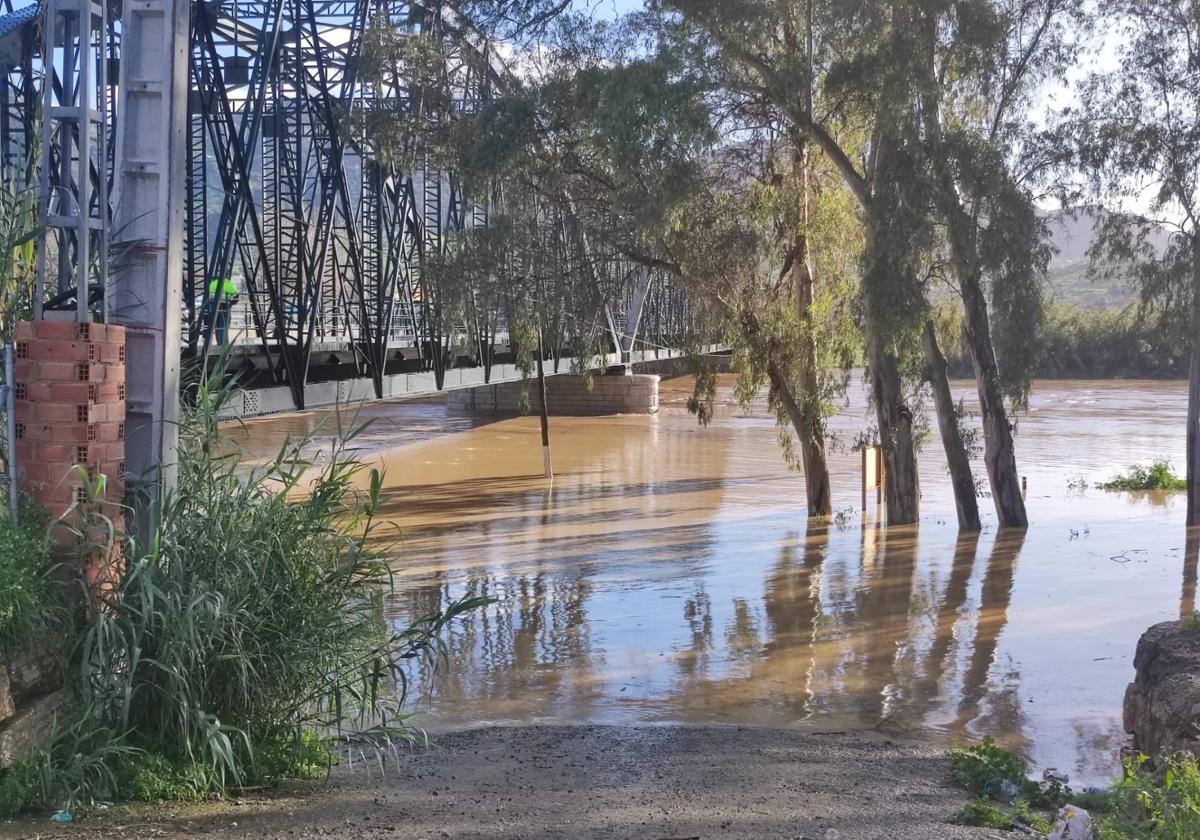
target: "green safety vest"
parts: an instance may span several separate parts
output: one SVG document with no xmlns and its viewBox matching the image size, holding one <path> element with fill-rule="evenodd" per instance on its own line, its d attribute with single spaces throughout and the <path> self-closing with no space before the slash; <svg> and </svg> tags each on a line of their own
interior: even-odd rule
<svg viewBox="0 0 1200 840">
<path fill-rule="evenodd" d="M 235 284 L 228 278 L 221 280 L 215 278 L 210 281 L 208 293 L 210 299 L 217 298 L 219 288 L 222 301 L 231 301 L 235 299 L 239 296 L 239 292 Z"/>
</svg>

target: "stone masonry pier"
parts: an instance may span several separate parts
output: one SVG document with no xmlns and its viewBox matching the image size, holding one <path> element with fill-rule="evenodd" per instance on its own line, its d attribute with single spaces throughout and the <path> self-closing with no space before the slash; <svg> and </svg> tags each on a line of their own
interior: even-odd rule
<svg viewBox="0 0 1200 840">
<path fill-rule="evenodd" d="M 658 410 L 660 376 L 656 375 L 634 374 L 585 377 L 581 375 L 559 375 L 547 378 L 547 400 L 550 414 L 560 416 L 591 416 L 621 414 L 655 414 Z M 448 395 L 448 406 L 453 411 L 481 414 L 519 414 L 522 410 L 523 396 L 530 412 L 537 413 L 539 396 L 537 379 L 532 379 L 526 382 L 518 381 L 499 383 L 452 391 Z"/>
</svg>

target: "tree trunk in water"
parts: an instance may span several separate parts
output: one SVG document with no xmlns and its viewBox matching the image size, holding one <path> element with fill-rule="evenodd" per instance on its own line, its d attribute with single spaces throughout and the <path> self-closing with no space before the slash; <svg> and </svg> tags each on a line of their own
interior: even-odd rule
<svg viewBox="0 0 1200 840">
<path fill-rule="evenodd" d="M 872 392 L 880 438 L 884 456 L 886 512 L 888 526 L 915 523 L 919 517 L 919 490 L 912 430 L 912 415 L 903 399 L 901 380 L 895 355 L 884 347 L 878 337 L 872 333 L 867 340 Z"/>
<path fill-rule="evenodd" d="M 959 527 L 960 531 L 971 532 L 982 530 L 972 470 L 960 430 L 956 411 L 948 381 L 946 361 L 938 345 L 932 321 L 927 321 L 923 332 L 923 348 L 928 368 L 928 376 L 933 392 L 940 434 L 947 458 L 955 499 Z"/>
<path fill-rule="evenodd" d="M 793 396 L 786 378 L 778 366 L 773 361 L 768 363 L 768 375 L 776 395 L 789 417 L 800 439 L 806 487 L 807 510 L 809 517 L 832 515 L 831 488 L 824 444 L 824 433 L 820 423 L 811 424 Z"/>
<path fill-rule="evenodd" d="M 998 369 L 991 337 L 986 298 L 974 271 L 962 270 L 959 274 L 960 288 L 964 305 L 965 321 L 964 330 L 976 378 L 984 440 L 984 458 L 1000 527 L 1027 527 L 1028 520 L 1016 464 L 1012 428 L 1008 420 L 1003 396 L 1000 391 Z"/>
<path fill-rule="evenodd" d="M 799 384 L 801 404 L 798 416 L 792 416 L 800 440 L 809 516 L 828 516 L 832 514 L 830 483 L 825 447 L 825 425 L 819 401 L 819 376 L 817 368 L 816 349 L 812 326 L 812 309 L 814 298 L 814 281 L 810 259 L 809 244 L 806 230 L 809 219 L 809 163 L 806 139 L 798 136 L 794 142 L 793 163 L 803 184 L 802 214 L 805 230 L 793 238 L 791 273 L 798 317 L 802 332 L 799 351 Z"/>
<path fill-rule="evenodd" d="M 1200 526 L 1200 439 L 1200 232 L 1192 236 L 1192 271 L 1193 275 L 1192 304 L 1192 349 L 1190 367 L 1186 444 L 1187 526 Z"/>
</svg>

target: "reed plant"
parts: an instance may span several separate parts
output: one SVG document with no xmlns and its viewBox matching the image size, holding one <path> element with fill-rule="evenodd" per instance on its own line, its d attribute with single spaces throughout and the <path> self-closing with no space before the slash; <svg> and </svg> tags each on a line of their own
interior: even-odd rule
<svg viewBox="0 0 1200 840">
<path fill-rule="evenodd" d="M 385 621 L 384 604 L 395 583 L 390 563 L 393 541 L 376 517 L 381 502 L 382 476 L 353 457 L 353 443 L 366 427 L 335 413 L 335 427 L 285 442 L 268 462 L 249 467 L 240 450 L 222 434 L 219 419 L 234 390 L 214 378 L 201 382 L 180 429 L 177 483 L 152 510 L 151 543 L 130 548 L 128 565 L 112 593 L 93 599 L 77 643 L 78 687 L 94 726 L 122 734 L 126 745 L 200 775 L 214 791 L 289 773 L 289 765 L 312 766 L 311 738 L 367 740 L 378 748 L 414 736 L 405 711 L 404 662 L 418 657 L 441 658 L 446 653 L 440 635 L 451 620 L 485 601 L 468 597 L 396 631 Z M 328 449 L 318 442 L 329 435 Z"/>
</svg>

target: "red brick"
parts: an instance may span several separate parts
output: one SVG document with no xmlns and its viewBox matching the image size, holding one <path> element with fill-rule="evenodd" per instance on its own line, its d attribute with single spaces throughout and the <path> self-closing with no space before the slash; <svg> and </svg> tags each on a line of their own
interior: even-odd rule
<svg viewBox="0 0 1200 840">
<path fill-rule="evenodd" d="M 45 483 L 51 481 L 51 465 L 43 462 L 29 461 L 23 461 L 18 457 L 18 471 L 27 485 L 32 482 L 39 483 Z"/>
<path fill-rule="evenodd" d="M 35 408 L 35 404 L 23 400 L 14 404 L 14 419 L 18 422 L 32 422 L 35 418 L 36 413 Z"/>
<path fill-rule="evenodd" d="M 36 419 L 43 423 L 78 423 L 78 404 L 66 402 L 43 402 L 34 404 L 29 404 L 31 409 L 36 409 Z"/>
<path fill-rule="evenodd" d="M 35 322 L 34 327 L 37 338 L 45 340 L 60 340 L 73 341 L 77 339 L 77 324 L 73 321 L 51 321 L 44 320 Z"/>
<path fill-rule="evenodd" d="M 126 344 L 126 326 L 110 324 L 106 326 L 106 336 L 104 340 L 113 343 L 124 345 Z"/>
<path fill-rule="evenodd" d="M 30 441 L 17 441 L 16 446 L 16 455 L 18 463 L 29 463 L 37 460 L 36 444 Z"/>
<path fill-rule="evenodd" d="M 24 383 L 25 389 L 25 400 L 33 403 L 51 401 L 51 387 L 49 383 L 41 382 L 28 382 Z"/>
<path fill-rule="evenodd" d="M 120 384 L 126 382 L 126 371 L 124 365 L 110 365 L 105 367 L 105 383 L 116 383 Z"/>
<path fill-rule="evenodd" d="M 76 463 L 76 447 L 70 444 L 58 443 L 47 443 L 43 442 L 37 444 L 34 458 L 49 464 L 58 464 L 69 466 Z"/>
<path fill-rule="evenodd" d="M 55 382 L 50 385 L 50 398 L 56 402 L 67 402 L 77 404 L 91 402 L 91 393 L 88 383 L 78 382 Z"/>
<path fill-rule="evenodd" d="M 35 381 L 39 379 L 39 363 L 29 359 L 22 359 L 14 361 L 14 376 L 16 381 L 26 383 Z"/>
<path fill-rule="evenodd" d="M 93 345 L 97 348 L 98 354 L 97 358 L 100 362 L 107 365 L 114 364 L 124 364 L 124 345 L 116 343 L 107 342 L 101 344 Z"/>
<path fill-rule="evenodd" d="M 74 379 L 78 381 L 92 383 L 101 383 L 106 381 L 108 370 L 107 366 L 99 364 L 78 363 L 74 367 Z"/>
<path fill-rule="evenodd" d="M 98 360 L 99 352 L 99 347 L 85 342 L 37 340 L 28 344 L 28 358 L 38 361 L 64 361 L 85 362 Z"/>
<path fill-rule="evenodd" d="M 72 449 L 72 464 L 92 465 L 98 464 L 111 459 L 107 458 L 107 444 L 96 442 L 75 445 Z"/>
<path fill-rule="evenodd" d="M 92 424 L 91 428 L 94 433 L 94 440 L 103 443 L 111 443 L 123 440 L 123 423 L 117 422 L 105 422 Z"/>
<path fill-rule="evenodd" d="M 76 363 L 68 361 L 43 361 L 36 363 L 38 367 L 31 378 L 46 382 L 74 382 L 79 381 L 77 377 L 78 372 Z"/>
<path fill-rule="evenodd" d="M 37 501 L 48 508 L 53 505 L 60 505 L 71 506 L 81 497 L 78 491 L 82 489 L 82 485 L 76 481 L 65 481 L 57 483 L 45 483 L 38 489 L 34 490 L 32 494 Z"/>
<path fill-rule="evenodd" d="M 109 461 L 124 462 L 126 450 L 124 441 L 104 443 L 104 460 Z"/>
<path fill-rule="evenodd" d="M 16 331 L 16 340 L 21 341 L 31 341 L 35 339 L 36 335 L 33 322 L 28 321 L 18 321 Z"/>
</svg>

